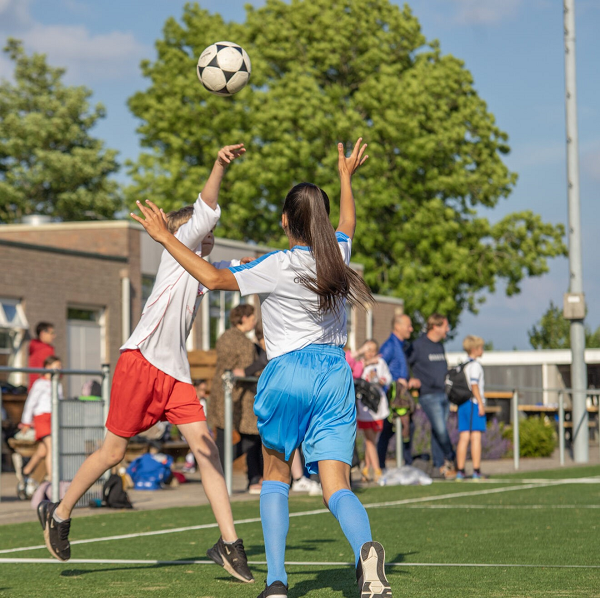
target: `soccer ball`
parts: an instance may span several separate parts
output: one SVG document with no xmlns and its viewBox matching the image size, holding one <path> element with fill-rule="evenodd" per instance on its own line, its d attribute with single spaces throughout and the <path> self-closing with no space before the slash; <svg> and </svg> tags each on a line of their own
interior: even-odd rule
<svg viewBox="0 0 600 598">
<path fill-rule="evenodd" d="M 241 90 L 248 82 L 251 72 L 251 64 L 247 53 L 237 44 L 226 41 L 221 41 L 208 46 L 199 57 L 197 68 L 198 77 L 203 86 L 211 93 L 221 96 L 230 96 Z"/>
</svg>

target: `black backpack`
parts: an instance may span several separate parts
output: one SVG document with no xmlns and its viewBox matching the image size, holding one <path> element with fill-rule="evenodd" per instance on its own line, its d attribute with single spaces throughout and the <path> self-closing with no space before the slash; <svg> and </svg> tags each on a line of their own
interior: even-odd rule
<svg viewBox="0 0 600 598">
<path fill-rule="evenodd" d="M 377 385 L 361 379 L 354 379 L 355 391 L 356 399 L 360 400 L 363 405 L 373 412 L 377 412 L 381 398 L 380 387 Z"/>
<path fill-rule="evenodd" d="M 103 487 L 103 505 L 110 508 L 125 509 L 133 509 L 133 505 L 131 503 L 127 494 L 123 488 L 122 480 L 120 476 L 113 473 L 104 484 Z"/>
<path fill-rule="evenodd" d="M 459 406 L 471 399 L 473 395 L 467 381 L 465 369 L 469 362 L 466 362 L 449 369 L 445 379 L 445 391 L 449 401 L 455 405 Z"/>
</svg>

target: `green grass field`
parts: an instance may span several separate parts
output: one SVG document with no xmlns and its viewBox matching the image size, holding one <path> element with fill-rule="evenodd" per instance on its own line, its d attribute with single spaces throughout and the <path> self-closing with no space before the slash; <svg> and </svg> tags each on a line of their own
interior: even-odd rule
<svg viewBox="0 0 600 598">
<path fill-rule="evenodd" d="M 436 483 L 428 487 L 385 487 L 359 491 L 360 500 L 367 506 L 374 535 L 386 547 L 387 571 L 395 597 L 506 597 L 521 596 L 600 597 L 600 466 L 506 476 L 493 483 Z M 152 561 L 205 561 L 205 552 L 219 536 L 216 528 L 174 530 L 214 523 L 208 506 L 137 512 L 109 512 L 96 516 L 76 518 L 71 528 L 72 562 L 61 563 L 51 560 L 44 547 L 15 552 L 10 549 L 38 546 L 44 542 L 38 522 L 0 527 L 0 559 L 49 559 L 43 563 L 9 563 L 0 560 L 0 595 L 15 597 L 139 596 L 212 598 L 255 598 L 263 588 L 266 570 L 260 523 L 252 520 L 259 518 L 258 501 L 233 504 L 239 535 L 243 538 L 257 583 L 249 585 L 234 581 L 216 565 L 156 563 Z M 345 565 L 354 559 L 334 517 L 324 511 L 320 498 L 290 498 L 291 519 L 286 560 L 304 564 L 288 565 L 290 598 L 303 596 L 356 598 L 357 592 L 353 566 Z M 77 544 L 81 540 L 162 531 L 166 533 Z M 120 560 L 125 562 L 77 562 L 81 558 L 97 561 Z M 568 482 L 586 476 L 589 482 Z M 134 560 L 151 561 L 147 563 L 126 562 Z"/>
</svg>

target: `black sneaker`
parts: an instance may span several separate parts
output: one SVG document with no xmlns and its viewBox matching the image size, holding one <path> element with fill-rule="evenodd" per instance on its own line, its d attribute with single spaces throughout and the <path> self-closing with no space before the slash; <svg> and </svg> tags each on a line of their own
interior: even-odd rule
<svg viewBox="0 0 600 598">
<path fill-rule="evenodd" d="M 359 561 L 356 569 L 357 581 L 360 592 L 360 598 L 387 598 L 392 596 L 391 588 L 385 574 L 384 568 L 385 560 L 385 552 L 383 546 L 377 542 L 371 541 L 363 544 L 361 548 Z"/>
<path fill-rule="evenodd" d="M 59 503 L 53 503 L 49 501 L 41 501 L 37 509 L 38 517 L 44 531 L 44 536 L 46 545 L 51 554 L 56 558 L 62 561 L 67 561 L 70 557 L 70 544 L 68 538 L 70 528 L 71 518 L 59 523 L 52 517 Z"/>
<path fill-rule="evenodd" d="M 288 594 L 288 587 L 280 581 L 276 581 L 271 584 L 266 586 L 265 588 L 257 598 L 265 598 L 269 597 L 274 598 L 287 598 Z"/>
<path fill-rule="evenodd" d="M 216 544 L 211 548 L 206 553 L 209 558 L 222 567 L 234 577 L 244 582 L 253 583 L 254 579 L 251 572 L 248 567 L 246 554 L 241 538 L 230 544 L 226 544 L 220 537 Z"/>
</svg>

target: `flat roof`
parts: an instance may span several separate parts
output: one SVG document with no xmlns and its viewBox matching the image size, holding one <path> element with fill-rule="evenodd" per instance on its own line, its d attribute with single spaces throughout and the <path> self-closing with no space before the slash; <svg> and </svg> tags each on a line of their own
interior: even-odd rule
<svg viewBox="0 0 600 598">
<path fill-rule="evenodd" d="M 558 350 L 505 351 L 485 351 L 480 361 L 482 365 L 493 366 L 543 365 L 545 364 L 554 365 L 571 365 L 571 350 Z M 588 364 L 600 364 L 600 349 L 585 349 L 585 362 Z M 466 352 L 447 352 L 447 360 L 450 365 L 455 365 L 466 360 Z"/>
</svg>

